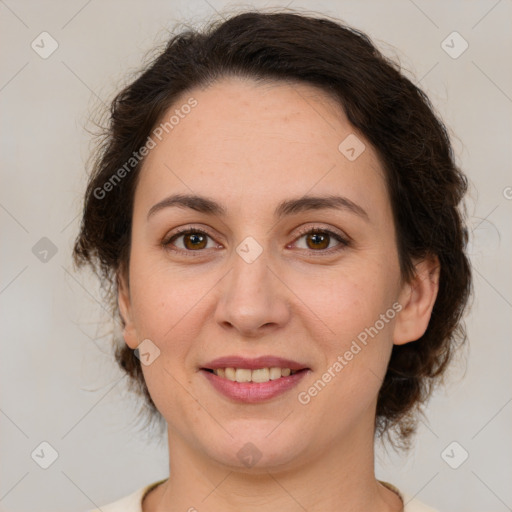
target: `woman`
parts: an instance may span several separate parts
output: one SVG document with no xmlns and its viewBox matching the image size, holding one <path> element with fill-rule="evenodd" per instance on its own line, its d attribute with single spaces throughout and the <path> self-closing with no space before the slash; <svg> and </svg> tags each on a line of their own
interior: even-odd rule
<svg viewBox="0 0 512 512">
<path fill-rule="evenodd" d="M 320 510 L 424 511 L 433 510 L 389 483 L 375 480 L 374 440 L 385 434 L 397 446 L 408 448 L 420 410 L 465 334 L 461 319 L 472 284 L 465 249 L 467 234 L 459 208 L 467 181 L 454 162 L 449 139 L 426 96 L 377 51 L 367 36 L 335 21 L 290 13 L 270 14 L 246 12 L 198 32 L 188 31 L 172 38 L 163 52 L 113 101 L 110 125 L 87 188 L 81 231 L 75 245 L 76 262 L 91 264 L 111 286 L 125 337 L 116 360 L 142 392 L 155 417 L 164 418 L 168 435 L 170 476 L 101 509 L 105 512 Z"/>
</svg>

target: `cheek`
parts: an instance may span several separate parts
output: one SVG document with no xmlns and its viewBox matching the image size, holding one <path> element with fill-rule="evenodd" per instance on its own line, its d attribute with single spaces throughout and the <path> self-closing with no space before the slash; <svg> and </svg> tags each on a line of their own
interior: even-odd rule
<svg viewBox="0 0 512 512">
<path fill-rule="evenodd" d="M 294 292 L 309 309 L 313 314 L 312 321 L 316 321 L 321 332 L 325 331 L 331 338 L 344 343 L 348 342 L 366 328 L 372 326 L 392 305 L 397 292 L 396 286 L 392 285 L 394 270 L 389 268 L 384 269 L 380 265 L 367 261 L 357 265 L 352 265 L 344 269 L 334 269 L 330 272 L 323 271 L 316 276 L 301 274 L 294 276 Z"/>
<path fill-rule="evenodd" d="M 189 318 L 196 314 L 201 305 L 201 298 L 209 288 L 208 279 L 202 279 L 199 275 L 173 268 L 161 257 L 155 261 L 154 255 L 142 253 L 135 254 L 130 264 L 130 285 L 135 323 L 139 334 L 162 343 L 176 335 L 184 324 L 189 324 Z"/>
<path fill-rule="evenodd" d="M 396 312 L 393 306 L 392 296 L 379 288 L 372 290 L 371 283 L 346 281 L 343 289 L 329 295 L 332 301 L 325 301 L 325 309 L 322 319 L 334 333 L 316 338 L 316 344 L 322 354 L 322 364 L 316 371 L 315 379 L 308 383 L 309 387 L 301 387 L 299 400 L 313 416 L 317 414 L 323 417 L 324 427 L 333 431 L 339 430 L 340 417 L 349 424 L 364 414 L 371 414 L 388 364 L 392 346 L 392 335 Z M 326 417 L 325 411 L 330 411 Z"/>
<path fill-rule="evenodd" d="M 312 305 L 311 309 L 318 313 L 317 324 L 324 334 L 317 335 L 315 342 L 322 355 L 322 365 L 318 370 L 319 381 L 313 394 L 323 395 L 316 404 L 325 407 L 346 408 L 350 406 L 356 409 L 367 406 L 376 396 L 387 367 L 392 347 L 392 335 L 396 312 L 393 306 L 398 289 L 395 284 L 398 270 L 388 267 L 384 268 L 375 262 L 366 261 L 364 265 L 352 268 L 347 272 L 338 272 L 332 275 L 330 280 L 324 283 L 325 294 L 320 294 L 318 289 L 304 289 L 304 302 Z"/>
<path fill-rule="evenodd" d="M 205 321 L 212 316 L 211 296 L 222 275 L 207 265 L 188 263 L 177 263 L 160 247 L 155 247 L 155 242 L 144 238 L 143 230 L 135 226 L 130 261 L 130 286 L 134 324 L 139 340 L 149 339 L 156 344 L 161 353 L 160 360 L 174 376 L 178 372 L 181 381 L 190 375 L 190 361 L 198 358 L 187 357 L 197 348 L 194 341 L 203 338 L 202 332 L 205 326 Z M 171 377 L 164 375 L 162 382 L 168 382 Z M 148 382 L 155 378 L 151 369 Z"/>
</svg>

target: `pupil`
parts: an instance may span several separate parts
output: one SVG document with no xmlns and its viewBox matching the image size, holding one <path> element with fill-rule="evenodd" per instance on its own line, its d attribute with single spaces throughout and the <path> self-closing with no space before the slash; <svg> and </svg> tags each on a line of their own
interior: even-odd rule
<svg viewBox="0 0 512 512">
<path fill-rule="evenodd" d="M 316 233 L 315 233 L 311 235 L 312 244 L 313 243 L 316 247 L 320 246 L 323 247 L 328 237 L 328 235 Z"/>
<path fill-rule="evenodd" d="M 189 243 L 193 246 L 197 247 L 198 246 L 202 243 L 204 238 L 203 235 L 195 233 L 196 234 L 189 234 L 188 237 Z"/>
</svg>

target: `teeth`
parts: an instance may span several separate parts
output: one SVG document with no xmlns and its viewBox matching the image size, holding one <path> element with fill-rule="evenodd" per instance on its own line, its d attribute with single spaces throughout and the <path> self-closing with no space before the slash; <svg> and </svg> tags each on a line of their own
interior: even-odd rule
<svg viewBox="0 0 512 512">
<path fill-rule="evenodd" d="M 251 380 L 251 375 L 252 373 L 250 369 L 236 369 L 235 376 L 235 380 L 238 382 L 250 382 Z"/>
<path fill-rule="evenodd" d="M 249 382 L 264 383 L 270 380 L 275 380 L 296 373 L 289 368 L 270 367 L 272 368 L 261 368 L 252 370 L 239 368 L 220 368 L 214 370 L 214 374 L 220 377 L 228 379 L 228 380 L 243 383 Z"/>
<path fill-rule="evenodd" d="M 252 371 L 251 380 L 253 382 L 268 382 L 270 379 L 270 372 L 269 368 L 263 368 L 261 369 L 257 369 Z"/>
<path fill-rule="evenodd" d="M 272 367 L 271 369 L 270 367 L 269 376 L 270 380 L 275 380 L 281 377 L 281 368 L 277 367 Z"/>
<path fill-rule="evenodd" d="M 223 371 L 225 371 L 225 378 L 229 380 L 234 381 L 236 380 L 236 372 L 234 368 L 227 368 Z"/>
</svg>

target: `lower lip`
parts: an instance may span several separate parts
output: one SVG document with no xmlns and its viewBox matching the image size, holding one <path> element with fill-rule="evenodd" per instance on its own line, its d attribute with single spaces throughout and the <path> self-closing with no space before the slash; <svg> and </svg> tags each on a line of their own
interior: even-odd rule
<svg viewBox="0 0 512 512">
<path fill-rule="evenodd" d="M 305 369 L 298 372 L 292 375 L 263 383 L 255 383 L 251 382 L 241 383 L 220 377 L 211 372 L 204 370 L 201 371 L 217 391 L 230 398 L 236 401 L 251 403 L 256 403 L 271 399 L 286 392 L 297 385 L 309 370 Z"/>
</svg>

